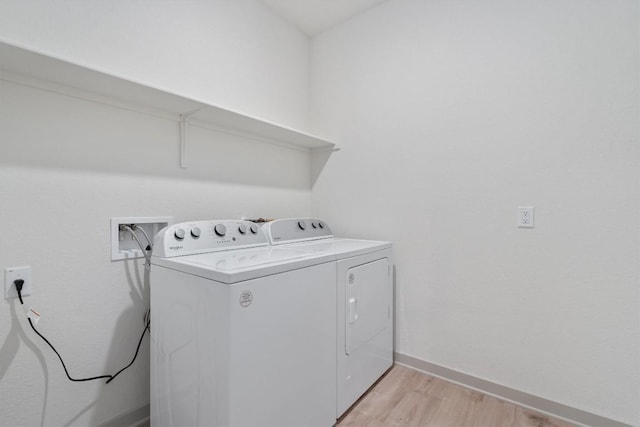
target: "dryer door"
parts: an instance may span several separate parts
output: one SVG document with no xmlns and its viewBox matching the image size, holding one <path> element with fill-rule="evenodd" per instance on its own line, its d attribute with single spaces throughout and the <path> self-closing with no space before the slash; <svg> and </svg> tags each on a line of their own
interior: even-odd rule
<svg viewBox="0 0 640 427">
<path fill-rule="evenodd" d="M 389 297 L 389 260 L 384 258 L 348 269 L 344 278 L 346 285 L 346 317 L 346 354 L 351 355 L 364 345 L 388 327 L 390 314 Z"/>
</svg>

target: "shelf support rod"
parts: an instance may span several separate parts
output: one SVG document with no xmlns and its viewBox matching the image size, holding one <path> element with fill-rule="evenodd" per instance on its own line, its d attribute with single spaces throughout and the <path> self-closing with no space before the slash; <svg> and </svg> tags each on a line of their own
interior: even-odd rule
<svg viewBox="0 0 640 427">
<path fill-rule="evenodd" d="M 188 143 L 188 122 L 189 118 L 208 106 L 204 106 L 190 112 L 179 115 L 180 144 L 180 167 L 184 169 L 188 168 L 188 151 L 187 147 Z"/>
<path fill-rule="evenodd" d="M 184 169 L 188 168 L 187 147 L 187 141 L 188 125 L 187 121 L 189 116 L 181 114 L 179 123 L 180 131 L 180 167 Z"/>
</svg>

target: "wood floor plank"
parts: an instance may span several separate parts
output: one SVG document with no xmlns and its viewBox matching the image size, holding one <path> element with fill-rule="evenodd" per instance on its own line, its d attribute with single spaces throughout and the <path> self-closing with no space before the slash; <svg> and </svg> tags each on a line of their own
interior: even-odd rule
<svg viewBox="0 0 640 427">
<path fill-rule="evenodd" d="M 336 427 L 516 427 L 575 427 L 574 425 L 501 400 L 496 398 L 399 365 L 394 365 L 385 376 L 366 393 L 337 423 Z"/>
</svg>

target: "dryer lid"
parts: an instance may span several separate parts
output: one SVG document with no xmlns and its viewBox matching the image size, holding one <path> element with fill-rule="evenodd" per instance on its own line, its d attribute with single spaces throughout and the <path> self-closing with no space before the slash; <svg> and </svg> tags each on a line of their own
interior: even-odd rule
<svg viewBox="0 0 640 427">
<path fill-rule="evenodd" d="M 301 242 L 294 244 L 287 245 L 288 248 L 314 252 L 317 253 L 330 253 L 335 255 L 337 259 L 366 254 L 372 252 L 391 248 L 392 242 L 351 239 L 337 238 L 331 238 L 329 239 L 319 240 L 307 242 Z"/>
</svg>

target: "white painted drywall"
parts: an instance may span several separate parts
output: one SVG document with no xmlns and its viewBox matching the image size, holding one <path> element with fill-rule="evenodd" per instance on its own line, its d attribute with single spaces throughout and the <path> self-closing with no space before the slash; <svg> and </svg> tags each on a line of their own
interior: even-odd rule
<svg viewBox="0 0 640 427">
<path fill-rule="evenodd" d="M 89 2 L 81 0 L 28 1 L 2 0 L 0 4 L 0 39 L 29 47 L 100 70 L 196 99 L 304 130 L 308 123 L 308 37 L 282 19 L 258 0 L 163 0 Z"/>
<path fill-rule="evenodd" d="M 354 0 L 338 1 L 316 0 L 261 0 L 266 4 L 299 28 L 305 33 L 311 36 L 316 35 L 357 15 L 385 0 Z"/>
<path fill-rule="evenodd" d="M 312 39 L 312 129 L 341 141 L 342 150 L 331 158 L 311 192 L 313 214 L 327 220 L 338 234 L 393 240 L 397 270 L 397 351 L 401 353 L 616 420 L 636 425 L 639 419 L 639 208 L 638 3 L 630 0 L 456 1 L 391 0 L 348 22 Z M 535 206 L 535 229 L 516 229 L 516 207 Z"/>
<path fill-rule="evenodd" d="M 171 121 L 0 81 L 0 268 L 31 265 L 34 294 L 25 301 L 43 313 L 38 328 L 54 343 L 63 356 L 73 376 L 86 376 L 111 373 L 130 362 L 143 326 L 143 315 L 148 303 L 148 288 L 140 262 L 110 262 L 110 217 L 172 215 L 178 221 L 197 219 L 310 215 L 310 160 L 306 153 L 192 127 L 190 133 L 189 170 L 179 169 L 178 124 Z M 0 38 L 173 90 L 303 129 L 307 123 L 308 39 L 258 1 L 231 1 L 95 2 L 42 1 L 36 2 L 0 1 Z M 149 401 L 149 349 L 146 337 L 137 362 L 112 383 L 70 383 L 52 351 L 32 332 L 16 300 L 0 301 L 0 426 L 96 426 L 109 421 L 132 422 Z"/>
</svg>

